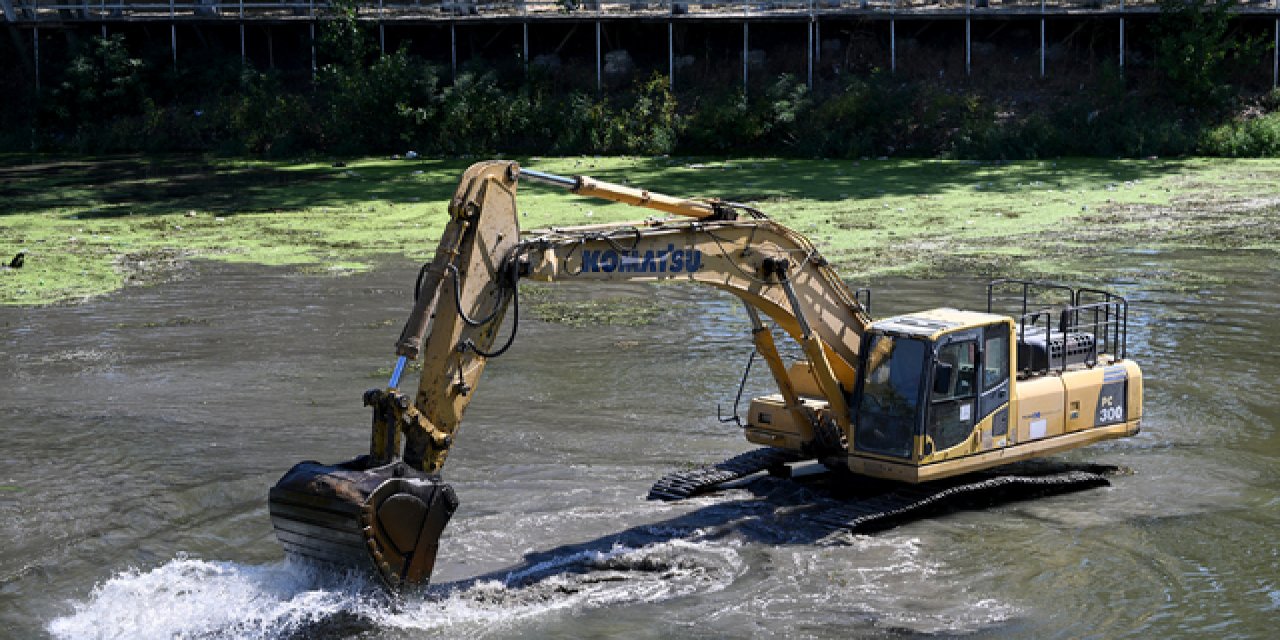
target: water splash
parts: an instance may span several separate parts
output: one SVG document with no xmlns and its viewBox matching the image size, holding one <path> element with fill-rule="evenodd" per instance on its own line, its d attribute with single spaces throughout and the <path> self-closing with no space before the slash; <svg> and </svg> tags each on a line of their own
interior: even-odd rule
<svg viewBox="0 0 1280 640">
<path fill-rule="evenodd" d="M 366 609 L 373 597 L 369 586 L 356 576 L 325 575 L 315 569 L 286 562 L 257 566 L 180 557 L 150 571 L 128 570 L 95 587 L 87 601 L 74 604 L 74 614 L 52 621 L 47 629 L 56 638 L 122 638 L 231 637 L 257 639 L 288 637 L 342 613 Z"/>
<path fill-rule="evenodd" d="M 743 564 L 734 548 L 677 540 L 635 548 L 619 544 L 607 550 L 572 551 L 536 562 L 503 575 L 432 586 L 420 594 L 392 600 L 358 576 L 329 574 L 314 567 L 285 562 L 269 565 L 245 565 L 179 557 L 149 571 L 133 570 L 120 573 L 95 588 L 86 601 L 73 603 L 74 613 L 49 623 L 48 630 L 56 638 L 288 638 L 385 628 L 438 635 L 473 637 L 504 629 L 533 618 L 620 603 L 659 601 L 691 593 L 718 591 L 730 584 Z"/>
</svg>

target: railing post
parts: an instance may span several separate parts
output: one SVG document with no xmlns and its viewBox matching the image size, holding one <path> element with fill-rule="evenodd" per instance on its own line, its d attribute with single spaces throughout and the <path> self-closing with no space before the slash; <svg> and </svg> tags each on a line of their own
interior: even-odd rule
<svg viewBox="0 0 1280 640">
<path fill-rule="evenodd" d="M 669 64 L 669 89 L 674 91 L 674 36 L 673 31 L 674 29 L 672 20 L 669 17 L 668 24 L 668 42 Z"/>
<path fill-rule="evenodd" d="M 1043 79 L 1046 75 L 1046 34 L 1045 11 L 1045 0 L 1041 0 L 1040 15 L 1040 77 Z"/>
<path fill-rule="evenodd" d="M 379 33 L 380 53 L 385 56 L 386 54 L 386 49 L 384 15 L 385 8 L 384 5 L 384 0 L 379 0 L 378 7 L 378 25 Z"/>
<path fill-rule="evenodd" d="M 39 0 L 34 0 L 33 7 L 33 19 L 34 23 L 33 28 L 34 71 L 35 86 L 38 94 L 41 89 L 40 61 L 39 42 Z"/>
<path fill-rule="evenodd" d="M 810 13 L 807 32 L 808 39 L 807 62 L 807 86 L 811 91 L 813 88 L 814 62 L 814 26 L 816 18 L 813 12 L 813 0 L 810 0 L 809 4 L 810 8 Z"/>
<path fill-rule="evenodd" d="M 742 56 L 743 68 L 743 86 L 744 96 L 748 91 L 749 44 L 749 24 L 745 18 L 745 8 L 744 11 L 743 36 L 743 52 Z"/>
<path fill-rule="evenodd" d="M 971 75 L 971 15 L 973 0 L 966 0 L 965 5 L 965 72 L 966 76 Z"/>
<path fill-rule="evenodd" d="M 308 0 L 309 22 L 309 28 L 311 55 L 311 64 L 312 76 L 313 82 L 316 78 L 318 69 L 315 27 L 316 17 L 314 0 Z"/>
<path fill-rule="evenodd" d="M 601 33 L 602 29 L 600 20 L 598 18 L 595 23 L 595 39 L 597 88 L 597 93 L 602 94 L 602 62 L 601 39 Z"/>
<path fill-rule="evenodd" d="M 523 63 L 525 75 L 527 79 L 530 70 L 529 49 L 529 24 L 526 20 L 522 25 L 523 29 Z"/>
<path fill-rule="evenodd" d="M 169 4 L 171 24 L 171 47 L 174 71 L 176 72 L 178 68 L 176 32 L 176 21 L 175 0 L 170 0 Z"/>
<path fill-rule="evenodd" d="M 891 61 L 891 72 L 896 74 L 896 9 L 899 0 L 893 0 L 890 9 L 890 18 L 889 23 L 890 29 Z"/>
<path fill-rule="evenodd" d="M 1119 31 L 1119 67 L 1123 70 L 1125 66 L 1125 34 L 1126 28 L 1125 20 L 1125 5 L 1124 0 L 1120 0 L 1119 4 L 1120 8 Z"/>
</svg>

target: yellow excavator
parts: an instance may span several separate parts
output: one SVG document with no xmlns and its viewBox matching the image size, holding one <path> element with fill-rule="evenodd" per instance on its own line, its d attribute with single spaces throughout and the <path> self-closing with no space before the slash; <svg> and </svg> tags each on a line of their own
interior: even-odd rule
<svg viewBox="0 0 1280 640">
<path fill-rule="evenodd" d="M 1006 279 L 989 284 L 986 312 L 940 308 L 872 321 L 868 296 L 849 289 L 809 240 L 745 204 L 712 199 L 683 199 L 579 176 L 564 177 L 520 167 L 515 162 L 489 161 L 467 168 L 448 209 L 450 217 L 433 259 L 418 272 L 413 309 L 396 345 L 398 359 L 388 385 L 363 394 L 373 413 L 369 453 L 339 464 L 299 463 L 269 491 L 269 509 L 277 537 L 291 557 L 366 570 L 392 591 L 429 581 L 443 530 L 459 503 L 453 490 L 439 475 L 487 362 L 508 350 L 519 330 L 519 281 L 647 282 L 689 279 L 736 295 L 745 305 L 755 352 L 768 366 L 778 393 L 753 399 L 742 425 L 747 441 L 763 446 L 714 465 L 676 472 L 656 481 L 650 499 L 683 499 L 762 471 L 785 476 L 791 463 L 814 459 L 837 471 L 842 483 L 878 486 L 877 494 L 834 510 L 829 519 L 852 530 L 961 497 L 1020 486 L 1070 489 L 1107 483 L 1102 474 L 1082 469 L 1041 473 L 1000 473 L 1008 465 L 1140 431 L 1143 387 L 1140 367 L 1126 358 L 1127 301 L 1103 290 Z M 560 187 L 580 196 L 600 198 L 670 214 L 636 223 L 551 228 L 522 234 L 518 224 L 516 189 L 521 179 Z M 767 321 L 794 340 L 804 357 L 788 366 Z M 421 358 L 422 377 L 412 398 L 399 388 L 406 363 Z M 514 315 L 506 337 L 497 343 L 508 310 Z M 1010 315 L 992 312 L 997 301 L 1013 308 Z"/>
</svg>

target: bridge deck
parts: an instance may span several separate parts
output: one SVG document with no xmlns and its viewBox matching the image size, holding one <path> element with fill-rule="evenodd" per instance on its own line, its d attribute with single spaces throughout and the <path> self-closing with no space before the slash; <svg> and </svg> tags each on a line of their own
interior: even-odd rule
<svg viewBox="0 0 1280 640">
<path fill-rule="evenodd" d="M 1159 11 L 1159 0 L 716 0 L 685 2 L 626 0 L 373 0 L 363 3 L 358 12 L 359 19 L 383 23 L 516 21 L 665 20 L 781 21 L 819 19 L 958 18 L 993 19 L 1021 17 L 1152 14 Z M 6 21 L 19 24 L 126 22 L 307 22 L 329 18 L 328 2 L 313 0 L 279 0 L 274 2 L 229 0 L 124 1 L 120 0 L 0 0 Z M 1235 11 L 1244 14 L 1280 14 L 1280 0 L 1241 0 Z"/>
</svg>

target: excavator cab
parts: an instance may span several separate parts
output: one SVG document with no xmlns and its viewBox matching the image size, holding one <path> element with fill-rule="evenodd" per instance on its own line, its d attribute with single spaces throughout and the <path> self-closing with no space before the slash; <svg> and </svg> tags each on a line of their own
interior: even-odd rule
<svg viewBox="0 0 1280 640">
<path fill-rule="evenodd" d="M 874 321 L 864 335 L 850 413 L 853 426 L 847 467 L 856 473 L 915 484 L 955 476 L 1138 433 L 1142 408 L 1142 373 L 1137 365 L 1124 357 L 1127 307 L 1124 299 L 1101 291 L 1019 281 L 996 281 L 988 289 L 1010 285 L 1023 288 L 1021 313 L 1004 315 L 987 313 L 942 308 Z M 1067 303 L 1055 310 L 1031 310 L 1026 293 L 1036 287 L 1062 290 Z"/>
<path fill-rule="evenodd" d="M 867 362 L 855 393 L 853 422 L 855 426 L 854 453 L 919 463 L 940 451 L 948 450 L 968 440 L 978 427 L 985 425 L 993 414 L 992 437 L 1007 435 L 1010 376 L 1009 322 L 1007 318 L 967 318 L 961 329 L 933 335 L 945 327 L 940 320 L 931 321 L 921 313 L 873 326 L 864 339 Z M 933 315 L 977 315 L 951 310 L 934 310 Z"/>
</svg>

